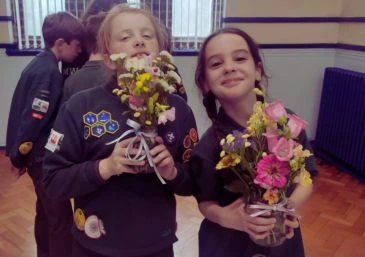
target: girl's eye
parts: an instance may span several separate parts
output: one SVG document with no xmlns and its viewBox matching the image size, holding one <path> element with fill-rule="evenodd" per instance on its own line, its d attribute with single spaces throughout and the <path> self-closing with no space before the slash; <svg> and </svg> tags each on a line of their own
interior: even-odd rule
<svg viewBox="0 0 365 257">
<path fill-rule="evenodd" d="M 241 62 L 243 62 L 247 60 L 247 58 L 245 57 L 238 57 L 237 56 L 236 61 Z"/>
<path fill-rule="evenodd" d="M 221 62 L 214 62 L 210 63 L 209 67 L 214 68 L 216 68 L 220 66 L 221 64 Z"/>
<path fill-rule="evenodd" d="M 152 37 L 152 36 L 148 34 L 144 34 L 143 37 L 143 38 L 147 39 L 151 39 Z"/>
<path fill-rule="evenodd" d="M 125 41 L 129 39 L 129 37 L 127 36 L 123 36 L 122 38 L 121 36 L 121 41 Z"/>
</svg>

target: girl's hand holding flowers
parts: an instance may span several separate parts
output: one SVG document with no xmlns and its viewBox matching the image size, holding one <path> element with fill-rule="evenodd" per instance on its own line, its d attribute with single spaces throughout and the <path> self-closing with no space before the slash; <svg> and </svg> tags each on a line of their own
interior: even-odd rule
<svg viewBox="0 0 365 257">
<path fill-rule="evenodd" d="M 129 173 L 134 174 L 138 173 L 136 169 L 133 168 L 133 166 L 141 166 L 145 165 L 145 161 L 136 161 L 127 159 L 125 154 L 127 150 L 128 145 L 136 138 L 134 137 L 132 138 L 128 138 L 121 141 L 115 144 L 113 151 L 110 156 L 104 159 L 99 162 L 99 173 L 104 180 L 110 179 L 109 178 L 114 175 L 119 175 L 123 173 Z M 137 154 L 138 150 L 139 149 L 131 148 L 129 150 L 129 154 Z"/>
<path fill-rule="evenodd" d="M 173 158 L 168 150 L 164 144 L 163 139 L 160 137 L 156 137 L 155 140 L 156 145 L 150 151 L 151 156 L 153 157 L 153 161 L 156 165 L 157 168 L 159 172 L 162 177 L 168 180 L 172 180 L 176 177 L 177 173 L 177 171 Z"/>
</svg>

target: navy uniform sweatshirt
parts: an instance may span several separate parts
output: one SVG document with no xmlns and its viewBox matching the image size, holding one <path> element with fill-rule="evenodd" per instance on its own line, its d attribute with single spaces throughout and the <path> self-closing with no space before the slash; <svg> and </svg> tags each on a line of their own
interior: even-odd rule
<svg viewBox="0 0 365 257">
<path fill-rule="evenodd" d="M 124 173 L 118 176 L 112 176 L 107 182 L 101 179 L 98 169 L 98 161 L 108 157 L 112 152 L 115 144 L 105 145 L 131 128 L 125 124 L 127 120 L 132 115 L 124 113 L 129 109 L 126 104 L 121 103 L 120 98 L 112 93 L 115 84 L 109 83 L 103 86 L 80 92 L 72 96 L 61 108 L 47 144 L 48 150 L 44 162 L 44 181 L 46 191 L 51 198 L 66 199 L 73 197 L 75 201 L 75 209 L 80 209 L 86 219 L 94 214 L 102 223 L 104 233 L 99 238 L 92 238 L 74 224 L 72 231 L 75 238 L 80 244 L 92 251 L 108 256 L 141 256 L 153 253 L 170 246 L 177 240 L 175 235 L 176 227 L 176 204 L 174 194 L 185 195 L 190 195 L 192 191 L 192 182 L 186 166 L 190 156 L 193 146 L 197 140 L 196 125 L 192 111 L 181 97 L 174 95 L 169 96 L 169 104 L 176 108 L 176 120 L 159 126 L 158 133 L 163 139 L 169 151 L 174 158 L 178 173 L 176 178 L 164 185 L 160 182 L 155 173 L 139 174 L 132 174 Z"/>
<path fill-rule="evenodd" d="M 45 51 L 37 55 L 26 67 L 23 71 L 14 92 L 9 114 L 6 141 L 6 153 L 10 158 L 13 165 L 21 169 L 33 161 L 41 161 L 44 154 L 44 147 L 56 116 L 60 99 L 62 93 L 63 79 L 58 67 L 58 62 L 55 55 L 49 50 Z M 25 142 L 30 142 L 34 144 L 29 154 L 23 155 L 19 153 L 19 146 Z"/>
</svg>

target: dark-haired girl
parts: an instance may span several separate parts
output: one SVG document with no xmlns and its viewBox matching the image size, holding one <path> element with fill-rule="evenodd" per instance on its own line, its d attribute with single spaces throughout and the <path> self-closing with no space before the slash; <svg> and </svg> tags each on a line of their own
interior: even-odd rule
<svg viewBox="0 0 365 257">
<path fill-rule="evenodd" d="M 193 152 L 191 163 L 191 167 L 197 183 L 195 195 L 199 204 L 199 209 L 205 217 L 199 232 L 199 247 L 200 257 L 240 257 L 244 256 L 299 257 L 304 256 L 304 252 L 301 234 L 297 219 L 292 220 L 288 218 L 285 222 L 288 228 L 287 239 L 281 246 L 270 248 L 261 247 L 252 242 L 250 238 L 261 239 L 266 237 L 276 222 L 275 218 L 263 217 L 251 217 L 245 210 L 245 203 L 240 195 L 232 193 L 225 189 L 225 183 L 220 173 L 215 170 L 215 166 L 219 160 L 220 147 L 219 141 L 234 130 L 243 130 L 252 112 L 254 104 L 259 100 L 253 89 L 256 87 L 260 88 L 260 81 L 266 76 L 258 48 L 252 38 L 240 29 L 232 28 L 224 28 L 210 35 L 204 42 L 200 51 L 195 77 L 198 86 L 204 97 L 203 103 L 212 122 L 212 126 L 205 133 Z M 289 197 L 290 205 L 297 209 L 310 195 L 312 188 L 298 185 Z M 313 158 L 309 158 L 306 166 L 313 176 L 316 172 Z M 299 137 L 299 141 L 306 149 L 310 148 L 304 131 Z M 216 104 L 217 100 L 221 107 L 217 110 Z"/>
</svg>

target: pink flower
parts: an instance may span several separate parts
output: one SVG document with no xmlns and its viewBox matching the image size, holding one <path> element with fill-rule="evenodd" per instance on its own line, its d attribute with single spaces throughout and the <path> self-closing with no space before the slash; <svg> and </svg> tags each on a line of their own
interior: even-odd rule
<svg viewBox="0 0 365 257">
<path fill-rule="evenodd" d="M 158 67 L 148 67 L 146 68 L 146 72 L 147 72 L 154 76 L 159 76 L 161 71 L 160 70 Z"/>
<path fill-rule="evenodd" d="M 275 155 L 271 154 L 264 157 L 258 162 L 256 176 L 254 180 L 254 184 L 259 184 L 262 188 L 269 189 L 274 187 L 279 188 L 283 188 L 286 184 L 287 180 L 287 176 L 290 171 L 288 163 L 278 160 Z"/>
<path fill-rule="evenodd" d="M 291 136 L 294 138 L 298 136 L 303 129 L 307 126 L 307 122 L 299 117 L 295 115 L 291 115 L 289 116 L 288 127 L 289 127 L 291 132 Z"/>
<path fill-rule="evenodd" d="M 267 141 L 268 147 L 269 152 L 273 152 L 273 150 L 272 150 L 277 143 L 278 141 L 278 135 L 276 131 L 275 130 L 271 130 L 265 133 L 262 134 L 266 137 Z"/>
<path fill-rule="evenodd" d="M 272 153 L 275 154 L 276 158 L 281 161 L 289 161 L 293 156 L 294 141 L 291 139 L 289 139 L 289 140 L 283 137 L 281 137 L 278 141 L 276 145 L 272 148 Z"/>
<path fill-rule="evenodd" d="M 265 107 L 264 111 L 269 118 L 273 120 L 277 121 L 283 116 L 287 116 L 287 113 L 281 101 L 277 100 L 269 104 Z"/>
<path fill-rule="evenodd" d="M 144 101 L 144 98 L 141 97 L 129 96 L 128 101 L 129 101 L 129 105 L 131 109 L 136 110 L 143 105 Z"/>
<path fill-rule="evenodd" d="M 172 107 L 172 108 L 160 114 L 158 118 L 158 124 L 165 124 L 168 120 L 170 121 L 174 121 L 175 119 L 175 107 Z"/>
</svg>

